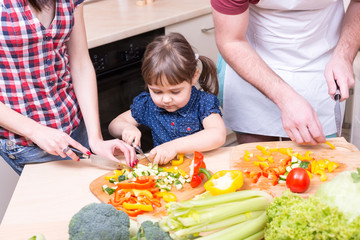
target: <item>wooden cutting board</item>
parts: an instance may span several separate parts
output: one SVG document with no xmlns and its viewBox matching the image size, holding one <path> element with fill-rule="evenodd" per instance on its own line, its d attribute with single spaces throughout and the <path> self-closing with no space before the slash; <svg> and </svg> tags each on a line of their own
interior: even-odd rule
<svg viewBox="0 0 360 240">
<path fill-rule="evenodd" d="M 242 144 L 234 147 L 230 155 L 230 168 L 243 171 L 247 170 L 252 171 L 257 171 L 260 169 L 253 164 L 252 160 L 258 161 L 256 155 L 261 155 L 262 157 L 261 151 L 256 148 L 257 145 L 272 148 L 287 148 L 291 147 L 293 151 L 305 155 L 306 151 L 310 151 L 312 152 L 311 156 L 317 160 L 324 159 L 338 163 L 340 166 L 331 173 L 326 171 L 327 178 L 327 182 L 336 176 L 338 173 L 349 170 L 356 170 L 357 167 L 360 167 L 360 152 L 353 144 L 349 143 L 342 137 L 329 139 L 327 140 L 334 145 L 336 149 L 332 150 L 327 144 L 320 144 L 315 146 L 307 145 L 300 145 L 292 141 L 270 142 L 265 142 Z M 279 184 L 274 187 L 267 178 L 261 176 L 257 183 L 252 183 L 250 179 L 244 176 L 244 184 L 241 190 L 248 189 L 254 189 L 266 191 L 273 196 L 280 196 L 286 188 L 286 184 Z M 304 197 L 306 197 L 315 193 L 319 186 L 325 182 L 320 181 L 320 175 L 313 175 L 309 189 L 304 193 L 299 194 Z M 243 157 L 245 153 L 246 149 L 254 155 L 249 162 L 244 160 Z M 281 158 L 282 153 L 275 153 L 279 155 L 274 155 L 274 163 Z"/>
<path fill-rule="evenodd" d="M 109 199 L 115 195 L 109 195 L 102 191 L 102 186 L 105 184 L 111 187 L 115 185 L 106 180 L 105 181 L 105 176 L 112 176 L 114 172 L 110 171 L 110 172 L 98 177 L 90 183 L 90 190 L 101 202 L 108 203 Z M 188 200 L 192 198 L 196 195 L 203 193 L 205 190 L 203 186 L 206 181 L 206 177 L 199 186 L 195 188 L 192 188 L 189 183 L 185 183 L 182 189 L 178 190 L 173 187 L 171 192 L 175 194 L 177 198 L 177 201 L 181 201 Z M 166 214 L 165 201 L 161 200 L 162 204 L 162 208 L 157 208 L 152 212 L 147 213 L 147 215 L 151 215 L 157 217 L 159 217 Z M 184 170 L 188 175 L 190 171 L 189 167 L 191 163 L 191 159 L 184 157 L 184 163 L 176 167 L 183 170 Z M 139 161 L 139 164 L 147 165 L 148 161 L 144 158 Z M 167 168 L 172 168 L 171 163 L 166 164 L 160 167 Z"/>
</svg>

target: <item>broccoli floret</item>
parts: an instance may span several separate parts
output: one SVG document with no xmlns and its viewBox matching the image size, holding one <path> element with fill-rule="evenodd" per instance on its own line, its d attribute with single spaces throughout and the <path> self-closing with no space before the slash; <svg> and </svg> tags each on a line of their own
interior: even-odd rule
<svg viewBox="0 0 360 240">
<path fill-rule="evenodd" d="M 141 224 L 141 225 L 138 232 L 138 236 L 137 236 L 139 240 L 171 240 L 171 239 L 168 233 L 163 231 L 159 226 L 159 224 L 160 223 L 156 222 L 155 223 L 149 220 L 145 221 Z"/>
<path fill-rule="evenodd" d="M 79 212 L 74 215 L 71 220 L 69 226 L 69 240 L 129 240 L 129 229 L 130 223 L 129 216 L 125 212 L 115 209 L 112 205 L 103 203 L 92 203 L 82 208 Z"/>
</svg>

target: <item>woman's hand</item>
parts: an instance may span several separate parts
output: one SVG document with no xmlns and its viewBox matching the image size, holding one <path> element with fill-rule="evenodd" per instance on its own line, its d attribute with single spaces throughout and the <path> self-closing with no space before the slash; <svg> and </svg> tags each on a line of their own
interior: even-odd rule
<svg viewBox="0 0 360 240">
<path fill-rule="evenodd" d="M 132 147 L 128 144 L 118 139 L 106 140 L 107 141 L 102 140 L 98 140 L 90 143 L 92 152 L 112 160 L 119 161 L 115 156 L 120 155 L 124 155 L 127 163 L 130 167 L 134 167 L 137 163 L 138 162 L 134 148 Z"/>
<path fill-rule="evenodd" d="M 162 165 L 166 164 L 170 161 L 176 157 L 177 153 L 178 152 L 174 149 L 176 148 L 171 147 L 171 142 L 167 142 L 167 143 L 162 144 L 152 149 L 149 154 L 149 158 L 153 159 L 153 163 L 156 164 Z"/>
<path fill-rule="evenodd" d="M 131 146 L 140 146 L 141 135 L 141 131 L 135 126 L 129 125 L 127 127 L 123 129 L 122 136 L 122 140 L 127 143 Z"/>
<path fill-rule="evenodd" d="M 59 130 L 42 125 L 38 124 L 37 126 L 29 137 L 31 140 L 33 142 L 42 149 L 50 154 L 58 155 L 64 158 L 68 156 L 75 161 L 79 161 L 79 157 L 70 149 L 67 147 L 71 146 L 79 150 L 85 154 L 89 154 L 90 151 L 72 138 L 67 134 Z"/>
</svg>

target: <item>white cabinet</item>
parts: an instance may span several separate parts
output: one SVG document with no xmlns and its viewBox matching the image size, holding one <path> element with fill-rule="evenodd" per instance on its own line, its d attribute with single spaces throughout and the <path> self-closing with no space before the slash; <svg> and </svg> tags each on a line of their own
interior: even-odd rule
<svg viewBox="0 0 360 240">
<path fill-rule="evenodd" d="M 214 24 L 213 23 L 212 14 L 207 14 L 202 16 L 191 19 L 171 25 L 165 27 L 165 34 L 172 32 L 178 32 L 182 34 L 189 42 L 193 46 L 195 50 L 199 55 L 203 55 L 208 57 L 213 60 L 216 65 L 218 52 L 216 45 L 215 40 Z"/>
</svg>

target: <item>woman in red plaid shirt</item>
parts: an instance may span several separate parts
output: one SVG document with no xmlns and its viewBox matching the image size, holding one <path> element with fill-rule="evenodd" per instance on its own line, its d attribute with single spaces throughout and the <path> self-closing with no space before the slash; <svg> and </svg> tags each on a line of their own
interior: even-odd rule
<svg viewBox="0 0 360 240">
<path fill-rule="evenodd" d="M 20 175 L 25 164 L 67 159 L 80 160 L 68 146 L 72 146 L 84 153 L 89 154 L 88 146 L 95 153 L 111 159 L 115 159 L 114 155 L 123 153 L 129 165 L 133 166 L 136 162 L 136 155 L 132 147 L 117 139 L 104 141 L 101 134 L 98 113 L 96 77 L 88 52 L 83 16 L 83 0 L 5 0 L 1 2 L 0 67 L 0 156 Z"/>
</svg>

